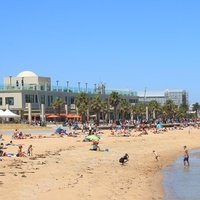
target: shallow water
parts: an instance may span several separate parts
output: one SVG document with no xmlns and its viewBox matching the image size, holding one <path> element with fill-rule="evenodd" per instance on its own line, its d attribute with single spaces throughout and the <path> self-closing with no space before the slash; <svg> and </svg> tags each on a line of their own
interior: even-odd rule
<svg viewBox="0 0 200 200">
<path fill-rule="evenodd" d="M 28 129 L 18 129 L 21 131 L 25 134 L 31 134 L 35 135 L 39 134 L 43 135 L 41 134 L 51 134 L 55 132 L 55 129 L 52 128 L 52 129 L 47 130 L 43 129 L 45 130 L 40 129 L 42 130 Z M 14 130 L 13 131 L 9 130 L 1 130 L 0 133 L 4 134 L 2 135 L 6 134 L 4 135 L 9 135 L 11 136 L 13 134 Z"/>
<path fill-rule="evenodd" d="M 200 150 L 194 150 L 190 152 L 190 166 L 188 167 L 184 167 L 183 162 L 183 157 L 179 157 L 176 161 L 176 162 L 171 165 L 170 165 L 163 170 L 164 180 L 163 178 L 163 183 L 165 194 L 164 199 L 162 200 L 199 200 L 200 198 Z"/>
</svg>

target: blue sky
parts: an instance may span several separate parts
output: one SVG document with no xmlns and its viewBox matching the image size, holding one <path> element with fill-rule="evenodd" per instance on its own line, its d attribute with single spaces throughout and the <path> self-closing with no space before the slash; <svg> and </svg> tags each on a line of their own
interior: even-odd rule
<svg viewBox="0 0 200 200">
<path fill-rule="evenodd" d="M 83 88 L 87 81 L 89 87 L 94 87 L 94 84 L 102 82 L 106 84 L 107 89 L 130 89 L 138 91 L 148 90 L 183 89 L 187 90 L 189 94 L 190 103 L 200 102 L 200 89 L 199 85 L 200 67 L 200 58 L 199 54 L 200 50 L 200 0 L 194 0 L 109 0 L 24 0 L 9 0 L 0 2 L 0 82 L 2 83 L 5 76 L 15 76 L 22 71 L 29 70 L 33 71 L 41 76 L 47 76 L 52 78 L 52 85 L 56 85 L 56 80 L 59 80 L 59 85 L 65 86 L 68 80 L 70 86 L 76 86 L 79 81 Z"/>
</svg>

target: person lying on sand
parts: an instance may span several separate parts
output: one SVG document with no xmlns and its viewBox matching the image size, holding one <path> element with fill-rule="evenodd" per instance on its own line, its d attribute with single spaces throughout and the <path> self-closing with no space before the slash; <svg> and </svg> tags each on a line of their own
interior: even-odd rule
<svg viewBox="0 0 200 200">
<path fill-rule="evenodd" d="M 4 145 L 4 143 L 1 143 L 0 145 L 0 149 L 7 149 Z"/>
<path fill-rule="evenodd" d="M 6 152 L 5 152 L 2 150 L 0 150 L 0 157 L 7 156 Z"/>
</svg>

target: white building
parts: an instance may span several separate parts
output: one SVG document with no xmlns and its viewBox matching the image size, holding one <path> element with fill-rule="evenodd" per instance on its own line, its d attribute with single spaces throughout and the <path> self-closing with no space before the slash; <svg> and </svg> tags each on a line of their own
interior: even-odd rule
<svg viewBox="0 0 200 200">
<path fill-rule="evenodd" d="M 179 106 L 183 104 L 184 105 L 188 105 L 188 95 L 186 91 L 184 90 L 166 90 L 164 91 L 152 91 L 138 92 L 139 100 L 139 102 L 149 102 L 153 100 L 156 100 L 159 104 L 163 106 L 167 100 L 171 100 L 173 101 L 175 105 Z"/>
<path fill-rule="evenodd" d="M 80 88 L 80 83 L 78 88 L 71 87 L 67 87 L 63 88 L 58 86 L 54 87 L 51 86 L 51 78 L 47 77 L 41 77 L 33 72 L 29 71 L 24 71 L 20 73 L 15 77 L 11 76 L 4 78 L 4 84 L 2 88 L 0 88 L 0 109 L 6 109 L 7 104 L 11 110 L 22 117 L 20 118 L 27 118 L 28 114 L 28 104 L 31 103 L 32 117 L 40 117 L 41 113 L 41 105 L 44 105 L 44 110 L 45 108 L 46 113 L 53 113 L 52 104 L 57 97 L 64 100 L 65 104 L 62 108 L 61 113 L 76 113 L 76 108 L 74 103 L 75 97 L 79 92 L 84 92 L 91 96 L 96 96 L 94 95 L 100 94 L 103 99 L 107 99 L 110 93 L 110 92 L 105 90 L 105 86 L 100 84 L 101 85 L 95 85 L 95 88 L 93 89 L 86 88 Z M 130 103 L 137 103 L 138 101 L 137 93 L 132 91 L 129 92 L 125 91 L 126 92 L 121 91 L 120 95 Z"/>
</svg>

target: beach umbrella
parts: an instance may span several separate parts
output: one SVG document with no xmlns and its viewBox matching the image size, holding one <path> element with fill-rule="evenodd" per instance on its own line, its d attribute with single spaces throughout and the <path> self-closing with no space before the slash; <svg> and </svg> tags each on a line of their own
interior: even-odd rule
<svg viewBox="0 0 200 200">
<path fill-rule="evenodd" d="M 76 118 L 81 118 L 81 116 L 77 114 L 75 114 L 69 113 L 71 114 L 66 114 L 65 117 L 68 118 L 73 118 L 71 119 Z"/>
<path fill-rule="evenodd" d="M 59 116 L 54 114 L 51 114 L 46 117 L 48 118 L 59 118 Z"/>
<path fill-rule="evenodd" d="M 100 139 L 98 136 L 94 135 L 88 135 L 90 136 L 86 136 L 86 140 L 87 139 L 91 141 L 99 141 Z"/>
</svg>

